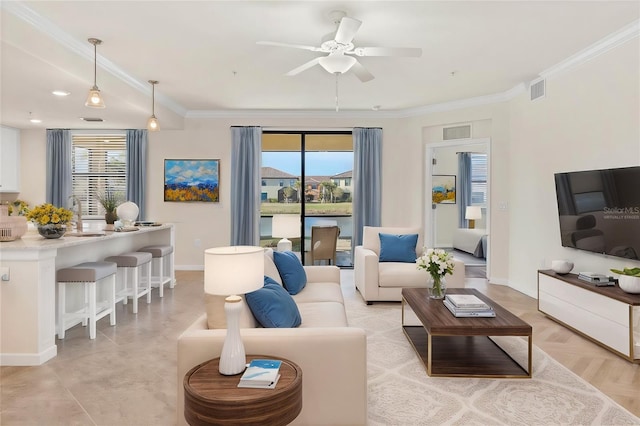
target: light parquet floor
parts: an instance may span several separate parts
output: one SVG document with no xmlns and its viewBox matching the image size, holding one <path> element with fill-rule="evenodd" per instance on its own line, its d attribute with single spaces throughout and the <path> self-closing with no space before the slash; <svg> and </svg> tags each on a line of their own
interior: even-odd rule
<svg viewBox="0 0 640 426">
<path fill-rule="evenodd" d="M 640 417 L 640 365 L 628 361 L 570 330 L 540 313 L 537 309 L 537 300 L 527 296 L 515 290 L 505 286 L 488 284 L 482 279 L 467 279 L 467 285 L 476 288 L 533 326 L 533 340 L 535 344 L 556 360 L 634 414 Z"/>
</svg>

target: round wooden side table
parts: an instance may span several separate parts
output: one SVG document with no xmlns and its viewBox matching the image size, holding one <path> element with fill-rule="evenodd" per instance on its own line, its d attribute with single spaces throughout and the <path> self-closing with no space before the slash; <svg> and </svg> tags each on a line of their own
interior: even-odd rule
<svg viewBox="0 0 640 426">
<path fill-rule="evenodd" d="M 287 425 L 298 416 L 302 408 L 302 371 L 299 366 L 288 360 L 267 355 L 247 355 L 247 362 L 253 359 L 278 359 L 282 361 L 279 371 L 281 376 L 275 389 L 237 388 L 241 375 L 226 376 L 219 373 L 219 358 L 207 361 L 191 369 L 184 377 L 184 413 L 186 421 L 192 426 L 207 425 L 245 425 L 249 424 L 260 425 Z"/>
</svg>

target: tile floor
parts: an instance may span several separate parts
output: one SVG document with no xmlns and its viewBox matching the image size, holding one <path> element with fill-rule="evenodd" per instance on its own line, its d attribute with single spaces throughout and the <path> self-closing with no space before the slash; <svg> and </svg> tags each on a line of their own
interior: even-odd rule
<svg viewBox="0 0 640 426">
<path fill-rule="evenodd" d="M 131 313 L 131 305 L 117 304 L 117 326 L 110 327 L 108 317 L 99 321 L 97 339 L 88 339 L 88 330 L 79 325 L 68 330 L 64 340 L 57 340 L 58 355 L 43 365 L 35 367 L 1 367 L 0 425 L 174 425 L 176 421 L 176 344 L 178 335 L 204 311 L 202 273 L 181 271 L 177 273 L 178 285 L 173 289 L 164 288 L 164 298 L 159 298 L 157 289 L 153 290 L 152 303 L 147 305 L 142 297 L 137 316 Z"/>
</svg>

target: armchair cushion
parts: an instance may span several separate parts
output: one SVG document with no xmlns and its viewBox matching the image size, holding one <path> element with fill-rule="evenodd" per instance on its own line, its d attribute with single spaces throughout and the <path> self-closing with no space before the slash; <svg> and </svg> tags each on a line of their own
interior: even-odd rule
<svg viewBox="0 0 640 426">
<path fill-rule="evenodd" d="M 416 259 L 416 247 L 418 239 L 418 234 L 408 234 L 398 235 L 382 233 L 379 233 L 380 243 L 380 251 L 379 262 L 396 262 L 415 263 Z"/>
<path fill-rule="evenodd" d="M 281 252 L 273 252 L 274 260 L 280 276 L 287 291 L 292 295 L 299 293 L 305 286 L 307 282 L 307 277 L 304 269 L 298 257 L 292 251 Z"/>
<path fill-rule="evenodd" d="M 301 323 L 301 317 L 297 306 L 290 294 L 281 286 L 271 278 L 265 276 L 264 281 L 264 285 L 261 289 L 245 294 L 246 302 L 259 323 L 266 328 L 285 328 L 298 327 Z"/>
</svg>

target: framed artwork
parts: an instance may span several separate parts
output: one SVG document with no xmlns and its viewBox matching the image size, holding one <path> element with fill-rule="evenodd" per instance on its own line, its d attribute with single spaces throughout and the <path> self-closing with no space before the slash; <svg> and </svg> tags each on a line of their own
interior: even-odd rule
<svg viewBox="0 0 640 426">
<path fill-rule="evenodd" d="M 432 175 L 432 203 L 437 204 L 456 204 L 456 175 Z"/>
<path fill-rule="evenodd" d="M 219 202 L 219 159 L 164 159 L 164 202 Z"/>
</svg>

